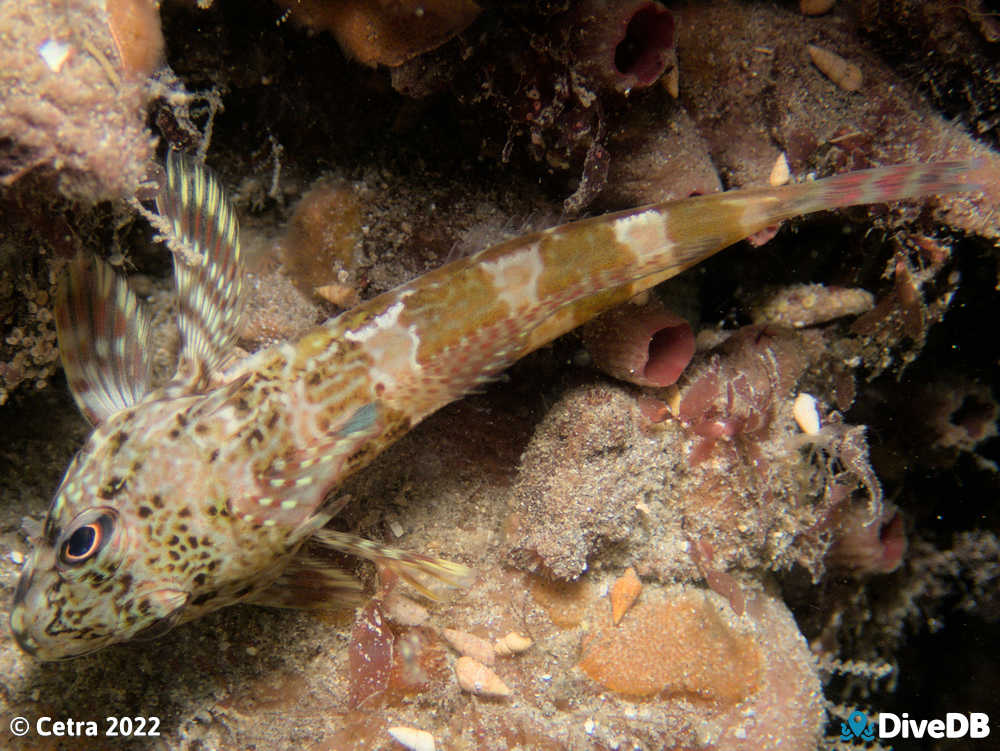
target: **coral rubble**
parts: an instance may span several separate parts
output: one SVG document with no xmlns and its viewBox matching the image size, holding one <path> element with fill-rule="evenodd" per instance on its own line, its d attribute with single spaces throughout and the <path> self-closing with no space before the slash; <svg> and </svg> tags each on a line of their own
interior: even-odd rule
<svg viewBox="0 0 1000 751">
<path fill-rule="evenodd" d="M 145 114 L 152 95 L 145 79 L 159 61 L 163 43 L 157 16 L 151 2 L 111 2 L 107 4 L 84 0 L 74 0 L 58 7 L 46 2 L 5 2 L 0 18 L 0 34 L 5 40 L 0 69 L 0 183 L 8 187 L 36 170 L 53 177 L 62 193 L 88 202 L 132 196 L 146 171 L 146 164 L 153 154 L 153 138 L 145 126 Z"/>
</svg>

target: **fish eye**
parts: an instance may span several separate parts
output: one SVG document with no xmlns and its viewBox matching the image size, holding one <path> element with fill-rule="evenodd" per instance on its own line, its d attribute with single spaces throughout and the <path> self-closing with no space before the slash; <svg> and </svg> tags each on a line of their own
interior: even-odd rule
<svg viewBox="0 0 1000 751">
<path fill-rule="evenodd" d="M 63 563 L 70 565 L 77 565 L 91 558 L 98 553 L 111 538 L 114 527 L 114 519 L 110 513 L 103 513 L 98 516 L 76 527 L 60 548 L 60 558 Z"/>
</svg>

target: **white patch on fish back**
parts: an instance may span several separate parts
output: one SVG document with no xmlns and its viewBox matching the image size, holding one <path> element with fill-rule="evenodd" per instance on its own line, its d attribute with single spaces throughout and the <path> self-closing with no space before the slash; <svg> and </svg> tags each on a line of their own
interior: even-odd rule
<svg viewBox="0 0 1000 751">
<path fill-rule="evenodd" d="M 659 252 L 670 248 L 673 244 L 667 236 L 666 217 L 664 213 L 652 208 L 641 212 L 629 214 L 613 221 L 613 230 L 616 241 L 629 249 L 639 251 L 643 254 L 654 250 Z"/>
<path fill-rule="evenodd" d="M 399 318 L 404 308 L 403 300 L 413 292 L 407 291 L 399 295 L 397 301 L 382 313 L 372 318 L 356 330 L 349 330 L 344 333 L 345 338 L 354 342 L 363 343 L 371 340 L 381 332 L 397 327 Z"/>
<path fill-rule="evenodd" d="M 495 261 L 481 264 L 482 270 L 491 276 L 497 298 L 506 303 L 511 311 L 521 310 L 526 305 L 533 306 L 538 303 L 538 281 L 544 272 L 544 265 L 538 250 L 538 242 L 531 245 L 513 255 L 499 258 Z"/>
<path fill-rule="evenodd" d="M 372 356 L 373 364 L 369 372 L 374 383 L 382 382 L 388 387 L 394 387 L 399 383 L 420 373 L 423 369 L 417 357 L 420 344 L 420 339 L 416 325 L 405 326 L 400 323 L 400 316 L 405 308 L 404 300 L 414 292 L 408 290 L 399 294 L 396 301 L 390 307 L 355 330 L 345 332 L 344 337 L 349 340 L 364 345 L 366 351 Z"/>
</svg>

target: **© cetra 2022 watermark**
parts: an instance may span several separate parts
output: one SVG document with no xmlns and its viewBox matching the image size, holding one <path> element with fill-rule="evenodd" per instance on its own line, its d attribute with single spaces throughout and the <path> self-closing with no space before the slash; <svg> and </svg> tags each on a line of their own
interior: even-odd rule
<svg viewBox="0 0 1000 751">
<path fill-rule="evenodd" d="M 118 737 L 129 738 L 160 736 L 160 720 L 157 716 L 142 717 L 144 716 L 126 717 L 109 716 L 101 720 L 80 720 L 42 716 L 32 721 L 25 717 L 19 716 L 11 719 L 9 726 L 10 734 L 19 737 L 31 735 L 45 737 Z"/>
</svg>

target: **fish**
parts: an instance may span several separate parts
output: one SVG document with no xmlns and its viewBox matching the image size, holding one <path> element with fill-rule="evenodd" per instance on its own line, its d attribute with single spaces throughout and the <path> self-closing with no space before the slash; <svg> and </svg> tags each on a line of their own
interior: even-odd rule
<svg viewBox="0 0 1000 751">
<path fill-rule="evenodd" d="M 883 167 L 773 188 L 742 189 L 667 202 L 584 219 L 512 239 L 442 266 L 332 318 L 299 337 L 238 358 L 236 344 L 246 293 L 236 212 L 217 176 L 193 158 L 171 149 L 165 159 L 166 180 L 157 198 L 158 219 L 174 258 L 181 346 L 175 375 L 161 387 L 151 387 L 148 316 L 124 280 L 102 261 L 80 257 L 71 262 L 56 304 L 57 333 L 69 388 L 94 430 L 71 462 L 53 498 L 43 528 L 23 566 L 8 622 L 23 651 L 43 662 L 77 657 L 116 643 L 155 637 L 214 610 L 240 602 L 274 606 L 319 608 L 351 602 L 361 590 L 355 578 L 331 565 L 329 551 L 359 556 L 402 576 L 427 594 L 468 586 L 474 572 L 460 563 L 407 551 L 326 528 L 344 502 L 336 493 L 341 484 L 430 414 L 498 376 L 508 365 L 597 315 L 751 235 L 795 216 L 852 205 L 974 190 L 975 162 L 957 161 Z"/>
</svg>

